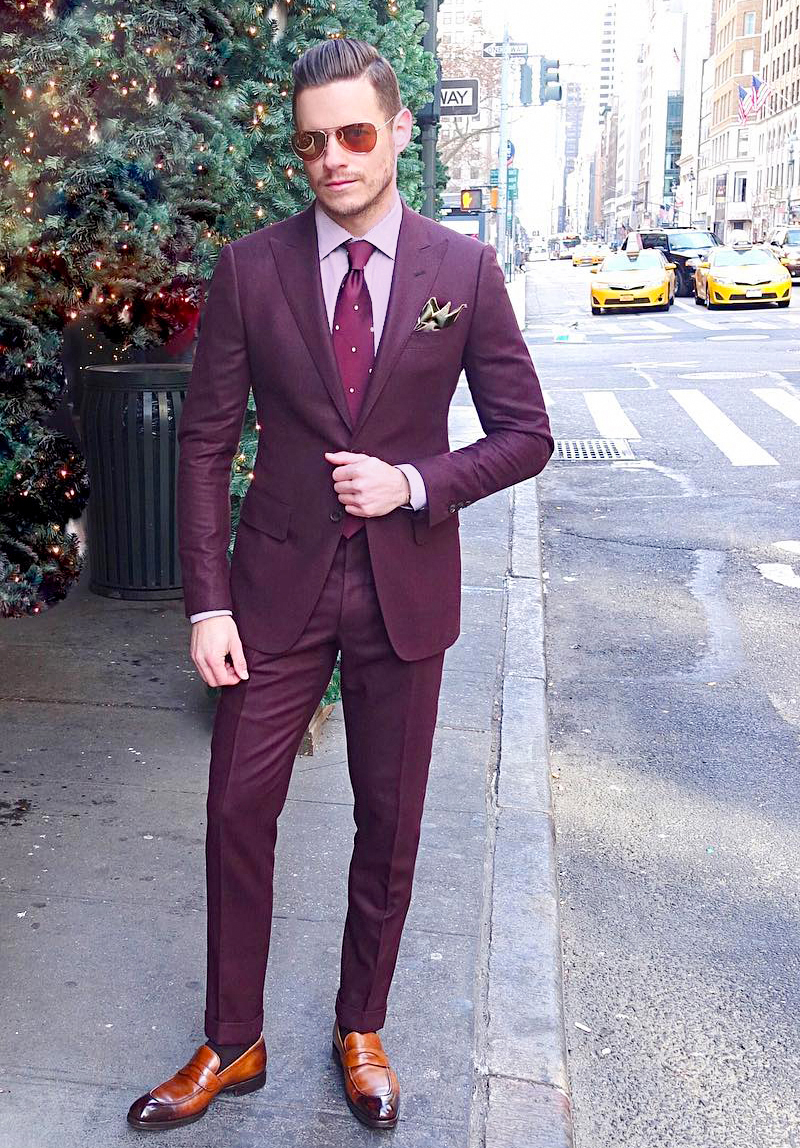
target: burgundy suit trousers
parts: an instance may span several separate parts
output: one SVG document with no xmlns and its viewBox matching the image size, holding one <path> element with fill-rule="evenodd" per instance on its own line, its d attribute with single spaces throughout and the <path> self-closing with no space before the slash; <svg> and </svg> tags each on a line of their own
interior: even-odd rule
<svg viewBox="0 0 800 1148">
<path fill-rule="evenodd" d="M 222 690 L 212 735 L 206 844 L 208 933 L 205 1034 L 221 1044 L 254 1042 L 262 1030 L 264 985 L 270 938 L 274 855 L 278 818 L 286 798 L 294 758 L 307 725 L 326 688 L 339 650 L 349 772 L 354 795 L 355 834 L 348 878 L 348 910 L 344 927 L 336 1015 L 340 1024 L 357 1031 L 375 1031 L 384 1025 L 388 995 L 411 894 L 443 665 L 443 652 L 417 661 L 402 661 L 392 650 L 381 615 L 372 574 L 366 529 L 342 539 L 315 609 L 301 638 L 285 653 L 273 655 L 244 647 L 250 678 Z"/>
</svg>

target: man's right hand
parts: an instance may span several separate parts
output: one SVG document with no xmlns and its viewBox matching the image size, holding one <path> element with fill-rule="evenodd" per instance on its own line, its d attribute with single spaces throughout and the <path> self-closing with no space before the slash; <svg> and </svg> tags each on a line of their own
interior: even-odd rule
<svg viewBox="0 0 800 1148">
<path fill-rule="evenodd" d="M 210 686 L 229 686 L 249 677 L 238 629 L 232 617 L 227 615 L 204 619 L 193 623 L 191 632 L 190 655 L 202 678 Z M 229 653 L 233 665 L 225 660 Z"/>
</svg>

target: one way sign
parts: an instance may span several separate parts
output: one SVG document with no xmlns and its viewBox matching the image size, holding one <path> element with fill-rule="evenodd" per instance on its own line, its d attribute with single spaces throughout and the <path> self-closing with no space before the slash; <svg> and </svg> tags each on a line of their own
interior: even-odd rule
<svg viewBox="0 0 800 1148">
<path fill-rule="evenodd" d="M 445 116 L 475 116 L 479 115 L 478 103 L 479 99 L 478 79 L 441 79 L 440 84 L 440 115 Z"/>
</svg>

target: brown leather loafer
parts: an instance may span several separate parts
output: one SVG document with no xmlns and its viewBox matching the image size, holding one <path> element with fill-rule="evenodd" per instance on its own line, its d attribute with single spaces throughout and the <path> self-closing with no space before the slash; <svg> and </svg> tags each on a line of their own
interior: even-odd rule
<svg viewBox="0 0 800 1148">
<path fill-rule="evenodd" d="M 342 1069 L 347 1105 L 360 1122 L 374 1129 L 393 1128 L 397 1123 L 400 1101 L 400 1090 L 397 1077 L 390 1065 L 377 1032 L 361 1033 L 351 1032 L 342 1040 L 337 1022 L 333 1031 L 333 1053 Z"/>
<path fill-rule="evenodd" d="M 216 1096 L 222 1093 L 242 1095 L 259 1089 L 265 1085 L 267 1057 L 263 1035 L 246 1052 L 225 1069 L 218 1071 L 221 1062 L 217 1054 L 207 1045 L 201 1045 L 187 1064 L 168 1080 L 135 1101 L 128 1110 L 127 1121 L 135 1127 L 142 1129 L 164 1129 L 182 1126 L 201 1119 Z"/>
</svg>

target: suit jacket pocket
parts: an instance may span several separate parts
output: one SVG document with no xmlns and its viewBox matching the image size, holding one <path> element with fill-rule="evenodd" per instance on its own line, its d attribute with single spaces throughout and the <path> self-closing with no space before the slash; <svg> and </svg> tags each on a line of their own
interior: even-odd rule
<svg viewBox="0 0 800 1148">
<path fill-rule="evenodd" d="M 282 542 L 287 537 L 292 508 L 288 505 L 274 498 L 269 492 L 253 483 L 248 490 L 240 510 L 240 520 Z"/>
</svg>

